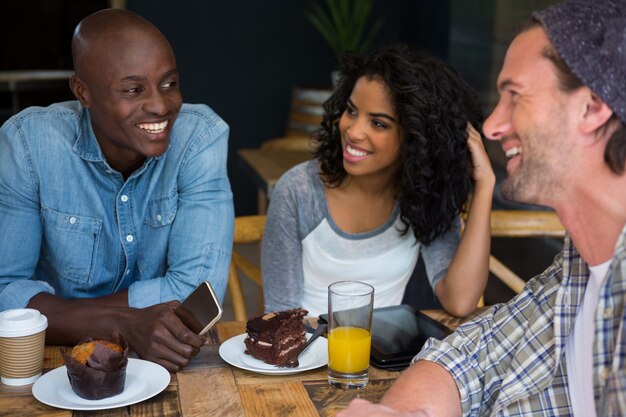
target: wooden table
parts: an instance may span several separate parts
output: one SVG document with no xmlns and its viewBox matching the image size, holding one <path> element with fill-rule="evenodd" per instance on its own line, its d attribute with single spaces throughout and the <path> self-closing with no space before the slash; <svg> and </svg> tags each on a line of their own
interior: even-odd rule
<svg viewBox="0 0 626 417">
<path fill-rule="evenodd" d="M 359 397 L 378 402 L 400 373 L 370 367 L 370 383 L 362 390 L 343 390 L 332 387 L 328 384 L 326 367 L 291 375 L 275 376 L 262 375 L 232 367 L 222 360 L 217 351 L 221 342 L 244 332 L 245 326 L 242 322 L 219 323 L 209 333 L 209 345 L 203 348 L 186 369 L 172 376 L 171 382 L 165 390 L 151 399 L 133 405 L 108 410 L 87 412 L 59 409 L 42 404 L 31 395 L 31 385 L 20 387 L 11 387 L 0 384 L 0 415 L 5 416 L 83 416 L 88 415 L 111 416 L 173 416 L 186 417 L 193 416 L 248 417 L 315 416 L 332 417 L 354 398 Z M 45 346 L 44 373 L 63 364 L 58 346 Z M 460 321 L 439 310 L 424 311 L 434 318 L 455 327 Z"/>
<path fill-rule="evenodd" d="M 169 386 L 162 392 L 151 399 L 130 406 L 95 412 L 73 411 L 54 408 L 41 403 L 31 395 L 31 385 L 20 387 L 11 387 L 0 384 L 0 414 L 7 416 L 80 416 L 92 414 L 103 416 L 243 416 L 333 416 L 348 404 L 350 400 L 358 396 L 377 402 L 400 373 L 370 368 L 370 382 L 365 389 L 348 391 L 334 388 L 328 384 L 326 367 L 287 376 L 264 376 L 232 367 L 221 359 L 218 352 L 220 342 L 244 332 L 244 324 L 240 322 L 219 323 L 210 333 L 210 344 L 202 349 L 200 353 L 185 370 L 173 375 Z M 58 346 L 45 346 L 44 372 L 63 365 Z"/>
<path fill-rule="evenodd" d="M 241 163 L 240 165 L 253 181 L 257 188 L 258 192 L 258 214 L 265 214 L 270 195 L 278 179 L 288 170 L 294 166 L 313 157 L 311 153 L 306 151 L 281 150 L 263 149 L 239 149 L 237 152 Z"/>
</svg>

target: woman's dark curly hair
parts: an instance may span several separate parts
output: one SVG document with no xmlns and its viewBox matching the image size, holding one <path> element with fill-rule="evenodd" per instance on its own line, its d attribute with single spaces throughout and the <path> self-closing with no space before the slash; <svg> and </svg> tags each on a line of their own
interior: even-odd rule
<svg viewBox="0 0 626 417">
<path fill-rule="evenodd" d="M 448 230 L 463 209 L 472 185 L 471 172 L 471 161 L 467 144 L 467 125 L 469 121 L 477 130 L 482 122 L 480 102 L 478 98 L 455 70 L 440 60 L 419 53 L 405 46 L 395 46 L 379 49 L 368 55 L 350 53 L 342 57 L 338 83 L 332 95 L 324 104 L 325 113 L 320 128 L 312 135 L 316 145 L 315 156 L 320 161 L 321 177 L 328 187 L 338 187 L 346 176 L 343 161 L 339 120 L 346 109 L 348 100 L 358 79 L 362 77 L 380 80 L 386 85 L 403 137 L 401 148 L 402 162 L 397 198 L 401 211 L 401 218 L 406 227 L 404 233 L 412 226 L 417 241 L 427 244 Z"/>
</svg>

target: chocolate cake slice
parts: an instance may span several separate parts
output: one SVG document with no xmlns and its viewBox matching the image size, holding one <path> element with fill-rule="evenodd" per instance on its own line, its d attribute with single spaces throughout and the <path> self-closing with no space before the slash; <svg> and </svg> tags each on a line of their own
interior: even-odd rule
<svg viewBox="0 0 626 417">
<path fill-rule="evenodd" d="M 298 367 L 297 357 L 301 347 L 307 342 L 303 319 L 309 311 L 299 308 L 277 312 L 273 312 L 251 318 L 246 325 L 247 336 L 244 342 L 246 346 L 246 353 L 266 363 L 284 367 Z"/>
</svg>

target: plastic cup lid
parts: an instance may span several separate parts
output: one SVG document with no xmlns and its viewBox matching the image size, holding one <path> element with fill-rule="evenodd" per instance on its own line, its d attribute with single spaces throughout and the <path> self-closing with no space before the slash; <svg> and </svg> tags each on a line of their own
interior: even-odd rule
<svg viewBox="0 0 626 417">
<path fill-rule="evenodd" d="M 48 327 L 47 318 L 37 310 L 25 308 L 26 309 L 14 309 L 6 310 L 0 313 L 0 337 L 16 337 L 25 336 L 38 333 Z"/>
</svg>

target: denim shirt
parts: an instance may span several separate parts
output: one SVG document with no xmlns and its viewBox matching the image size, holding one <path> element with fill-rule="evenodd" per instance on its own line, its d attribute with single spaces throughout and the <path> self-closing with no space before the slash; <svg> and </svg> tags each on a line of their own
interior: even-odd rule
<svg viewBox="0 0 626 417">
<path fill-rule="evenodd" d="M 0 128 L 0 310 L 24 307 L 35 294 L 46 292 L 65 298 L 93 298 L 128 289 L 128 304 L 140 308 L 175 299 L 182 300 L 203 280 L 210 281 L 219 299 L 224 299 L 232 246 L 234 214 L 231 192 L 226 170 L 228 125 L 205 105 L 183 105 L 173 128 L 168 149 L 162 156 L 146 159 L 143 165 L 125 180 L 120 173 L 111 168 L 105 159 L 93 132 L 88 111 L 75 101 L 29 108 L 12 117 Z"/>
</svg>

